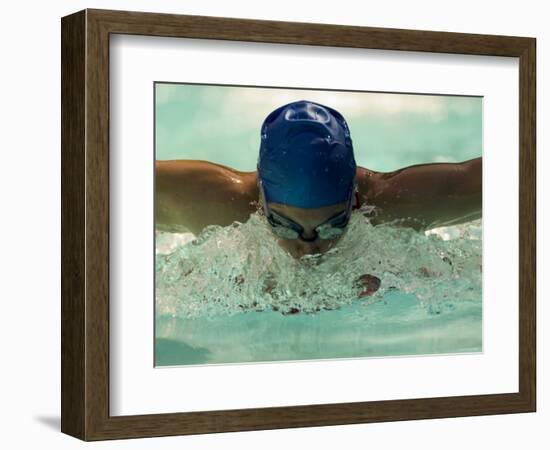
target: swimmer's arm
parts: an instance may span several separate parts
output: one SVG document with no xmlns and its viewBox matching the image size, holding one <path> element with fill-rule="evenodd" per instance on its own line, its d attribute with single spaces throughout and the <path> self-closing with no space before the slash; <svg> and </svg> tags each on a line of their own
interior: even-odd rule
<svg viewBox="0 0 550 450">
<path fill-rule="evenodd" d="M 177 232 L 189 231 L 197 235 L 206 225 L 228 225 L 235 221 L 246 222 L 254 209 L 252 203 L 257 197 L 255 181 L 255 172 L 239 172 L 228 167 L 204 161 L 190 160 L 172 160 L 170 161 L 156 161 L 155 178 L 155 228 L 162 231 Z"/>
<path fill-rule="evenodd" d="M 372 222 L 377 224 L 395 221 L 418 230 L 424 230 L 441 226 L 454 225 L 480 218 L 482 209 L 482 158 L 476 158 L 460 163 L 434 163 L 414 165 L 390 173 L 379 173 L 362 169 L 359 185 L 359 189 L 364 201 L 376 207 L 377 212 Z"/>
</svg>

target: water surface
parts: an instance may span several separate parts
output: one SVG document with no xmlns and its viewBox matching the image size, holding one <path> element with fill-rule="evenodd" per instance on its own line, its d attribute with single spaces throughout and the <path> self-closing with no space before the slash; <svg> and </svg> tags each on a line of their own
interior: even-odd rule
<svg viewBox="0 0 550 450">
<path fill-rule="evenodd" d="M 392 225 L 374 227 L 357 211 L 352 217 L 348 231 L 337 247 L 326 254 L 295 260 L 279 247 L 262 216 L 254 214 L 246 224 L 236 223 L 228 227 L 211 226 L 198 236 L 159 233 L 157 237 L 156 282 L 156 365 L 174 365 L 270 361 L 473 352 L 482 350 L 481 257 L 481 220 L 424 234 Z M 380 289 L 372 295 L 361 295 L 365 288 L 358 281 L 364 274 L 380 279 Z"/>
</svg>

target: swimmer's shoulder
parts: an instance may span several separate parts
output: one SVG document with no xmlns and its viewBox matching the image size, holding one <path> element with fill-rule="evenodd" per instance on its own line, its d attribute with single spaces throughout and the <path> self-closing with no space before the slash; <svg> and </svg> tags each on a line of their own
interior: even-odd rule
<svg viewBox="0 0 550 450">
<path fill-rule="evenodd" d="M 157 177 L 161 179 L 183 181 L 188 185 L 190 181 L 202 183 L 219 188 L 225 185 L 229 186 L 242 187 L 248 189 L 256 180 L 256 172 L 243 172 L 224 165 L 208 161 L 200 160 L 189 160 L 182 159 L 178 160 L 156 160 L 156 171 Z"/>
<path fill-rule="evenodd" d="M 234 170 L 226 166 L 208 161 L 200 160 L 179 159 L 177 160 L 156 160 L 156 172 L 165 175 L 181 176 L 184 175 L 198 175 L 202 174 L 206 175 L 210 175 L 221 172 L 232 172 Z"/>
<path fill-rule="evenodd" d="M 372 202 L 376 194 L 380 187 L 383 177 L 384 173 L 375 171 L 362 167 L 357 167 L 356 173 L 356 177 L 359 194 L 361 198 L 362 203 L 372 204 Z"/>
<path fill-rule="evenodd" d="M 254 174 L 247 172 L 241 172 L 220 164 L 199 160 L 172 160 L 168 161 L 156 161 L 155 195 L 156 223 L 158 229 L 169 230 L 176 230 L 183 227 L 196 234 L 208 225 L 215 224 L 225 226 L 235 221 L 244 222 L 248 219 L 249 215 L 256 210 L 254 203 L 257 199 L 257 187 L 253 184 Z"/>
</svg>

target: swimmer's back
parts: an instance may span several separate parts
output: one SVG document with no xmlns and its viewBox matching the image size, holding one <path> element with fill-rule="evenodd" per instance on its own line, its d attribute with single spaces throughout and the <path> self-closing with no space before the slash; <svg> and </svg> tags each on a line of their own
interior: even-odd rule
<svg viewBox="0 0 550 450">
<path fill-rule="evenodd" d="M 224 226 L 228 225 L 235 221 L 245 222 L 255 209 L 254 202 L 258 197 L 256 182 L 256 172 L 240 172 L 222 165 L 200 160 L 172 160 L 170 161 L 156 161 L 155 192 L 155 214 L 156 228 L 163 231 L 178 232 L 189 231 L 197 235 L 205 226 L 214 224 Z"/>
</svg>

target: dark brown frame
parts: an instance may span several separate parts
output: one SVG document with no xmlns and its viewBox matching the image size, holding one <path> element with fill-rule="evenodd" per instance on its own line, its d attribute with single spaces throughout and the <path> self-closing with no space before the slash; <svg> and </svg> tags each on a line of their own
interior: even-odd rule
<svg viewBox="0 0 550 450">
<path fill-rule="evenodd" d="M 85 10 L 62 18 L 62 345 L 62 431 L 84 440 L 94 440 L 254 430 L 526 412 L 536 411 L 536 253 L 535 104 L 536 40 L 531 38 L 317 24 L 100 10 Z M 109 416 L 109 54 L 109 35 L 113 33 L 323 46 L 519 57 L 520 120 L 519 159 L 520 163 L 519 212 L 519 392 L 485 395 L 364 402 L 130 416 Z"/>
</svg>

